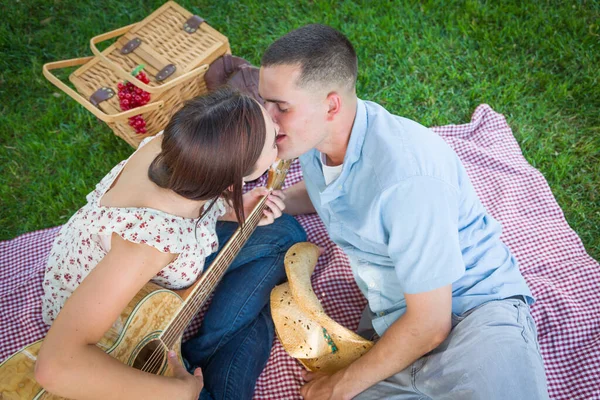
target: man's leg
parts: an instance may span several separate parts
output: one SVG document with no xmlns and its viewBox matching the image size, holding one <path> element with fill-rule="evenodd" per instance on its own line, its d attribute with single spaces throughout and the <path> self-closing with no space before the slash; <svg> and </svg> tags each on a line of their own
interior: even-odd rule
<svg viewBox="0 0 600 400">
<path fill-rule="evenodd" d="M 374 399 L 378 396 L 395 400 L 414 399 L 483 399 L 487 400 L 506 399 L 548 399 L 546 376 L 537 341 L 537 333 L 527 305 L 519 299 L 509 299 L 489 302 L 461 316 L 453 316 L 453 329 L 449 336 L 440 346 L 417 361 L 403 371 L 363 392 L 357 399 Z"/>
<path fill-rule="evenodd" d="M 216 289 L 210 306 L 206 313 L 198 334 L 182 345 L 183 355 L 191 365 L 203 367 L 205 386 L 213 395 L 215 399 L 225 398 L 230 391 L 226 385 L 241 390 L 237 382 L 255 382 L 268 358 L 274 334 L 268 306 L 271 289 L 285 280 L 283 261 L 286 251 L 295 243 L 306 240 L 305 232 L 293 217 L 285 214 L 272 224 L 257 228 L 231 265 Z M 237 228 L 237 223 L 217 222 L 220 249 Z M 255 367 L 247 370 L 222 365 L 221 360 L 240 360 L 236 354 L 247 354 Z M 251 398 L 253 385 L 249 393 L 237 392 L 236 399 Z M 207 268 L 216 255 L 212 255 L 206 261 Z M 223 374 L 223 368 L 227 368 L 229 374 Z"/>
</svg>

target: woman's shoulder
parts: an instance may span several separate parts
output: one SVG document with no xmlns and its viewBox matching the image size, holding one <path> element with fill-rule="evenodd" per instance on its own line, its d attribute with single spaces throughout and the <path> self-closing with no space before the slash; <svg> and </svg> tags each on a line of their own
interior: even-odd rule
<svg viewBox="0 0 600 400">
<path fill-rule="evenodd" d="M 102 197 L 113 185 L 113 184 L 123 171 L 128 163 L 148 144 L 156 138 L 162 138 L 162 131 L 155 135 L 145 138 L 138 147 L 128 158 L 123 160 L 114 166 L 101 180 L 96 186 L 93 191 L 86 196 L 87 203 L 99 202 Z"/>
</svg>

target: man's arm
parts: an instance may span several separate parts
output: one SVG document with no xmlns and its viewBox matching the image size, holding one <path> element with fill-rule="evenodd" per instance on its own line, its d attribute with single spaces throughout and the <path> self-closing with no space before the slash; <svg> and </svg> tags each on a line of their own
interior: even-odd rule
<svg viewBox="0 0 600 400">
<path fill-rule="evenodd" d="M 350 365 L 331 376 L 309 373 L 307 377 L 310 381 L 301 390 L 302 395 L 306 400 L 323 399 L 350 399 L 377 383 L 401 371 L 444 341 L 451 330 L 451 307 L 452 301 L 451 284 L 431 291 L 417 294 L 405 294 L 407 309 L 406 313 L 395 322 L 391 326 L 370 351 Z"/>
<path fill-rule="evenodd" d="M 309 214 L 317 212 L 316 211 L 308 195 L 304 180 L 297 183 L 284 190 L 286 197 L 285 199 L 286 213 L 293 215 Z"/>
</svg>

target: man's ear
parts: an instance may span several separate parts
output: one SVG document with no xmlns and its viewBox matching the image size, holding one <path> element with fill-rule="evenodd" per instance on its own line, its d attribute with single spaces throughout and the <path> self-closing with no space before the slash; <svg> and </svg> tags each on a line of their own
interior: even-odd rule
<svg viewBox="0 0 600 400">
<path fill-rule="evenodd" d="M 327 116 L 327 121 L 331 121 L 338 115 L 341 110 L 342 104 L 342 99 L 340 95 L 336 92 L 330 92 L 327 96 L 327 103 L 328 107 Z"/>
</svg>

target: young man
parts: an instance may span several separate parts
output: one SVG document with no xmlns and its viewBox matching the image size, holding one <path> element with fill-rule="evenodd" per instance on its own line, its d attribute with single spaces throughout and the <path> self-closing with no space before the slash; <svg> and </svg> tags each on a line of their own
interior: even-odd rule
<svg viewBox="0 0 600 400">
<path fill-rule="evenodd" d="M 357 61 L 354 49 L 346 37 L 332 28 L 321 25 L 308 25 L 292 32 L 274 42 L 262 57 L 259 90 L 269 112 L 281 129 L 277 141 L 280 158 L 300 158 L 305 181 L 287 190 L 286 206 L 290 213 L 318 212 L 331 238 L 348 255 L 357 284 L 369 302 L 366 315 L 381 338 L 368 353 L 343 370 L 331 376 L 308 373 L 301 394 L 307 399 L 422 399 L 543 399 L 548 397 L 545 373 L 537 342 L 537 334 L 529 309 L 534 300 L 518 268 L 517 262 L 500 239 L 501 227 L 484 209 L 458 157 L 441 138 L 417 123 L 391 114 L 375 103 L 359 100 L 356 95 Z"/>
</svg>

